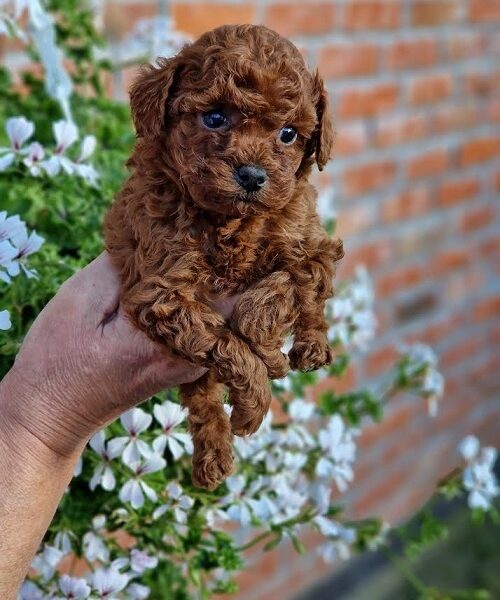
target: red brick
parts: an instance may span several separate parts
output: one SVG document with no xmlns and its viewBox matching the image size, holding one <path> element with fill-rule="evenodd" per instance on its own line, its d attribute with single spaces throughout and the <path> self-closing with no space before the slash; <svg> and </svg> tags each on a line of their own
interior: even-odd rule
<svg viewBox="0 0 500 600">
<path fill-rule="evenodd" d="M 390 111 L 395 107 L 399 94 L 399 88 L 394 84 L 381 84 L 368 88 L 351 88 L 342 92 L 336 112 L 340 118 L 347 119 L 351 118 L 370 117 Z"/>
<path fill-rule="evenodd" d="M 424 275 L 423 269 L 418 265 L 412 265 L 395 269 L 387 275 L 379 277 L 376 282 L 377 298 L 384 298 L 403 290 L 406 290 L 413 287 L 422 282 Z"/>
<path fill-rule="evenodd" d="M 453 90 L 453 80 L 451 75 L 447 73 L 439 73 L 441 74 L 426 75 L 415 79 L 410 86 L 410 100 L 411 104 L 430 103 L 440 101 L 450 96 Z"/>
<path fill-rule="evenodd" d="M 386 263 L 392 256 L 391 244 L 386 238 L 377 242 L 371 242 L 352 249 L 347 245 L 346 256 L 342 261 L 340 267 L 342 278 L 348 277 L 353 273 L 356 266 L 363 265 L 368 269 L 374 269 Z"/>
<path fill-rule="evenodd" d="M 484 36 L 478 33 L 470 32 L 461 32 L 458 34 L 451 34 L 446 43 L 446 57 L 453 60 L 459 59 L 476 57 L 481 55 L 484 53 L 486 46 L 486 41 Z"/>
<path fill-rule="evenodd" d="M 379 49 L 375 44 L 365 43 L 336 43 L 322 47 L 319 52 L 318 59 L 318 67 L 321 73 L 325 77 L 333 77 L 356 76 L 366 75 L 374 73 L 378 69 L 379 53 Z"/>
<path fill-rule="evenodd" d="M 500 122 L 500 99 L 493 98 L 489 103 L 487 107 L 487 118 L 489 121 Z"/>
<path fill-rule="evenodd" d="M 414 417 L 417 411 L 417 408 L 414 403 L 404 403 L 397 402 L 392 407 L 381 423 L 370 423 L 363 429 L 359 440 L 359 444 L 360 451 L 371 449 L 378 441 L 387 439 L 388 437 L 405 429 Z M 384 346 L 383 348 L 371 353 L 367 360 L 372 367 L 371 372 L 378 375 L 380 371 L 391 367 L 399 355 L 393 346 Z"/>
<path fill-rule="evenodd" d="M 407 174 L 410 179 L 414 179 L 433 176 L 443 172 L 449 167 L 449 154 L 447 150 L 443 149 L 437 149 L 423 153 L 408 161 L 407 168 Z"/>
<path fill-rule="evenodd" d="M 493 174 L 493 184 L 495 191 L 500 192 L 500 171 L 499 171 Z"/>
<path fill-rule="evenodd" d="M 484 342 L 481 337 L 477 335 L 473 338 L 470 334 L 459 342 L 459 344 L 453 346 L 442 354 L 440 358 L 440 364 L 443 369 L 447 370 L 457 365 L 458 364 L 468 362 L 471 356 L 478 354 Z"/>
<path fill-rule="evenodd" d="M 463 233 L 469 233 L 485 227 L 492 223 L 495 215 L 495 212 L 492 206 L 484 206 L 475 208 L 462 215 L 460 222 L 460 228 Z"/>
<path fill-rule="evenodd" d="M 437 41 L 432 39 L 418 39 L 410 40 L 398 41 L 394 43 L 387 49 L 386 60 L 387 67 L 393 69 L 409 69 L 433 65 L 437 62 L 438 52 Z"/>
<path fill-rule="evenodd" d="M 430 274 L 435 277 L 440 277 L 446 275 L 452 271 L 469 266 L 471 262 L 471 255 L 470 248 L 461 249 L 447 250 L 434 257 L 430 270 Z"/>
<path fill-rule="evenodd" d="M 392 223 L 404 219 L 413 218 L 426 213 L 429 209 L 431 200 L 429 192 L 425 187 L 414 188 L 392 196 L 385 200 L 381 206 L 381 220 L 385 223 Z"/>
<path fill-rule="evenodd" d="M 385 473 L 383 478 L 375 480 L 354 504 L 352 508 L 353 513 L 359 519 L 365 518 L 373 515 L 375 508 L 380 504 L 386 503 L 388 499 L 393 497 L 403 488 L 408 484 L 408 480 L 411 475 L 406 467 L 398 467 L 397 470 L 390 470 L 390 465 L 384 465 L 384 469 Z M 377 509 L 377 517 L 381 514 Z"/>
<path fill-rule="evenodd" d="M 333 27 L 335 23 L 335 8 L 333 4 L 329 2 L 302 2 L 296 1 L 282 4 L 272 4 L 267 8 L 264 18 L 264 24 L 270 28 L 285 36 L 290 36 L 306 34 L 319 34 L 329 32 Z"/>
<path fill-rule="evenodd" d="M 489 137 L 477 138 L 464 143 L 461 147 L 459 153 L 459 163 L 461 167 L 466 167 L 481 162 L 487 161 L 499 156 L 500 152 L 500 137 Z"/>
<path fill-rule="evenodd" d="M 430 222 L 400 233 L 396 241 L 396 254 L 399 258 L 414 257 L 417 253 L 424 252 L 436 251 L 442 246 L 443 240 L 448 237 L 451 233 L 455 233 L 455 227 L 451 221 L 442 221 L 440 222 Z"/>
<path fill-rule="evenodd" d="M 476 303 L 473 310 L 473 317 L 476 322 L 481 322 L 490 319 L 498 318 L 500 314 L 500 296 L 494 296 L 487 298 L 483 299 Z"/>
<path fill-rule="evenodd" d="M 483 241 L 479 245 L 478 250 L 482 258 L 486 260 L 491 262 L 495 270 L 500 273 L 500 241 L 498 236 L 494 235 L 494 236 Z"/>
<path fill-rule="evenodd" d="M 399 117 L 401 116 L 380 118 L 376 124 L 375 137 L 375 144 L 379 146 L 384 147 L 391 145 L 404 143 L 410 141 L 423 138 L 428 132 L 427 121 L 426 116 L 420 115 L 412 115 L 405 117 Z"/>
<path fill-rule="evenodd" d="M 337 393 L 344 393 L 352 390 L 357 384 L 356 374 L 354 365 L 350 364 L 341 378 L 333 377 L 328 377 L 323 379 L 315 386 L 310 391 L 309 396 L 311 400 L 318 401 L 320 395 L 326 391 L 333 390 Z"/>
<path fill-rule="evenodd" d="M 447 181 L 440 186 L 437 193 L 439 203 L 443 206 L 450 206 L 462 201 L 473 197 L 477 195 L 480 189 L 480 183 L 478 179 L 472 178 L 463 179 L 452 181 Z"/>
<path fill-rule="evenodd" d="M 454 313 L 454 315 L 447 319 L 431 324 L 423 325 L 423 328 L 419 328 L 418 332 L 408 337 L 408 343 L 415 343 L 420 342 L 435 345 L 449 338 L 451 334 L 464 325 L 464 320 L 461 314 Z M 447 383 L 447 392 L 449 392 L 449 386 Z"/>
<path fill-rule="evenodd" d="M 182 4 L 175 3 L 172 7 L 172 15 L 178 30 L 185 32 L 194 36 L 198 36 L 207 31 L 221 25 L 229 23 L 234 24 L 250 23 L 255 21 L 255 6 L 250 3 L 239 4 L 227 3 L 222 3 L 194 2 L 196 3 Z"/>
<path fill-rule="evenodd" d="M 476 22 L 490 23 L 495 22 L 500 22 L 500 0 L 471 0 L 469 7 L 469 17 L 471 21 Z"/>
<path fill-rule="evenodd" d="M 350 0 L 345 9 L 345 18 L 344 25 L 349 30 L 395 29 L 400 25 L 401 17 L 401 6 L 399 1 L 395 0 Z"/>
<path fill-rule="evenodd" d="M 342 187 L 344 195 L 348 197 L 359 195 L 377 190 L 390 184 L 394 179 L 396 171 L 396 166 L 394 162 L 389 160 L 367 163 L 357 166 L 347 167 L 342 174 Z"/>
<path fill-rule="evenodd" d="M 360 152 L 368 145 L 367 133 L 365 124 L 361 122 L 354 123 L 340 123 L 336 132 L 333 154 L 342 156 Z"/>
<path fill-rule="evenodd" d="M 414 26 L 428 26 L 447 25 L 451 23 L 456 22 L 459 16 L 459 3 L 454 0 L 420 0 L 412 3 L 411 21 Z"/>
<path fill-rule="evenodd" d="M 466 74 L 464 82 L 464 88 L 465 92 L 474 96 L 488 96 L 497 93 L 500 89 L 500 70 L 487 73 L 473 72 Z"/>
<path fill-rule="evenodd" d="M 127 33 L 131 32 L 138 20 L 143 19 L 151 18 L 155 16 L 157 12 L 157 8 L 153 3 L 149 4 L 138 2 L 129 4 L 115 1 L 116 2 L 106 2 L 103 15 L 104 29 L 107 37 L 112 40 L 118 40 L 124 38 Z"/>
<path fill-rule="evenodd" d="M 336 229 L 335 233 L 341 238 L 354 235 L 367 230 L 375 224 L 375 212 L 373 203 L 363 203 L 356 206 L 348 206 L 338 212 Z"/>
<path fill-rule="evenodd" d="M 470 299 L 472 290 L 480 289 L 486 282 L 484 271 L 472 268 L 463 271 L 459 271 L 454 273 L 444 281 L 445 285 L 444 293 L 441 294 L 441 299 L 445 306 L 455 306 Z"/>
<path fill-rule="evenodd" d="M 464 104 L 457 106 L 437 107 L 432 120 L 432 128 L 439 133 L 455 129 L 462 129 L 473 126 L 479 123 L 481 116 L 479 108 L 476 103 L 471 102 L 468 104 Z"/>
</svg>

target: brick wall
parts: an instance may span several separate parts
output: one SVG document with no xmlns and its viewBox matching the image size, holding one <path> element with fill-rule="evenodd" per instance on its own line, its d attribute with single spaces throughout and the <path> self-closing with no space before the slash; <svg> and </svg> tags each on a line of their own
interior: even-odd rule
<svg viewBox="0 0 500 600">
<path fill-rule="evenodd" d="M 356 482 L 347 498 L 350 514 L 360 517 L 380 513 L 393 524 L 405 518 L 427 498 L 437 479 L 455 465 L 455 446 L 464 434 L 475 431 L 485 442 L 499 443 L 500 331 L 500 226 L 499 217 L 500 169 L 500 1 L 496 0 L 247 0 L 205 1 L 177 0 L 170 8 L 179 29 L 194 36 L 220 23 L 261 22 L 290 37 L 300 46 L 311 66 L 318 65 L 330 88 L 337 130 L 334 158 L 320 182 L 334 184 L 339 233 L 345 240 L 346 256 L 338 278 L 348 277 L 357 262 L 366 264 L 376 283 L 379 333 L 368 356 L 358 361 L 348 375 L 349 384 L 366 382 L 392 363 L 395 342 L 420 340 L 432 344 L 439 354 L 448 385 L 437 419 L 429 420 L 422 404 L 404 396 L 393 402 L 382 425 L 366 427 L 361 438 Z M 288 599 L 329 570 L 311 552 L 300 558 L 286 545 L 263 559 L 258 552 L 248 557 L 253 567 L 242 576 L 240 600 Z M 118 44 L 139 20 L 169 9 L 165 2 L 105 1 L 102 20 L 109 39 Z M 111 93 L 122 99 L 135 68 L 116 74 Z M 312 535 L 305 543 L 311 550 L 317 540 Z"/>
</svg>

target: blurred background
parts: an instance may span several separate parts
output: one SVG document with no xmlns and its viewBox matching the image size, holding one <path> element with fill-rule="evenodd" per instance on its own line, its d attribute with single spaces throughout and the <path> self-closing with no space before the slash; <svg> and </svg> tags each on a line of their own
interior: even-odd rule
<svg viewBox="0 0 500 600">
<path fill-rule="evenodd" d="M 418 341 L 432 345 L 439 357 L 447 387 L 436 418 L 431 420 L 413 400 L 401 396 L 389 406 L 383 424 L 367 426 L 361 438 L 354 485 L 344 499 L 353 518 L 378 514 L 394 525 L 407 519 L 431 495 L 437 481 L 456 465 L 456 444 L 465 434 L 475 433 L 485 445 L 500 442 L 500 277 L 500 223 L 498 219 L 500 184 L 500 2 L 496 0 L 285 0 L 165 1 L 94 1 L 95 19 L 110 45 L 104 54 L 115 66 L 107 82 L 108 96 L 125 101 L 139 62 L 175 51 L 181 44 L 222 23 L 262 23 L 295 41 L 311 68 L 318 67 L 329 89 L 337 133 L 332 162 L 318 178 L 323 215 L 336 220 L 336 233 L 344 239 L 346 255 L 338 274 L 338 281 L 350 277 L 356 264 L 365 264 L 375 284 L 378 333 L 368 352 L 355 361 L 341 384 L 347 389 L 373 379 L 393 362 L 398 343 Z M 286 546 L 264 556 L 258 548 L 249 558 L 252 565 L 240 579 L 239 600 L 289 599 L 309 589 L 332 569 L 312 552 L 302 557 Z M 2 61 L 15 72 L 30 67 L 27 59 L 14 42 L 5 42 L 0 51 Z M 304 598 L 339 598 L 328 591 L 305 592 Z"/>
</svg>

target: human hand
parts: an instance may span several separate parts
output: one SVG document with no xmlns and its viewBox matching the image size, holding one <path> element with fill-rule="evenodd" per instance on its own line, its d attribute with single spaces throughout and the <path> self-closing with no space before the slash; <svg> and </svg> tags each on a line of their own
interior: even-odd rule
<svg viewBox="0 0 500 600">
<path fill-rule="evenodd" d="M 119 285 L 118 276 L 107 254 L 103 253 L 94 261 L 67 281 L 40 314 L 32 326 L 23 344 L 13 367 L 1 384 L 12 392 L 4 394 L 3 411 L 58 454 L 69 455 L 82 446 L 91 435 L 125 411 L 160 390 L 197 379 L 205 372 L 204 368 L 193 365 L 175 356 L 166 348 L 149 340 L 147 336 L 133 326 L 119 308 Z M 236 298 L 220 298 L 213 306 L 226 318 L 231 314 Z"/>
</svg>

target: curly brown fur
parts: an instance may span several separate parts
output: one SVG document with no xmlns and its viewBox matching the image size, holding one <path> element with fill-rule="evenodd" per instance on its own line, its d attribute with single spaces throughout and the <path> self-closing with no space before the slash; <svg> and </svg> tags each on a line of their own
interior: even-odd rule
<svg viewBox="0 0 500 600">
<path fill-rule="evenodd" d="M 331 296 L 335 262 L 343 256 L 341 241 L 329 239 L 316 214 L 316 192 L 307 180 L 315 161 L 321 170 L 329 158 L 333 138 L 326 93 L 320 75 L 309 73 L 298 50 L 291 43 L 263 26 L 224 26 L 207 33 L 172 59 L 159 59 L 157 66 L 146 66 L 131 89 L 131 107 L 138 138 L 130 164 L 132 173 L 105 218 L 106 246 L 121 274 L 123 306 L 134 322 L 154 340 L 167 344 L 183 357 L 210 370 L 200 381 L 180 387 L 182 400 L 189 410 L 189 424 L 194 440 L 193 482 L 211 490 L 232 471 L 232 433 L 243 436 L 257 430 L 272 400 L 267 377 L 283 377 L 289 368 L 314 369 L 331 362 L 323 313 L 325 299 Z M 269 178 L 259 191 L 246 192 L 235 178 L 235 167 L 248 164 L 261 166 Z M 228 323 L 210 306 L 215 295 L 242 294 Z M 227 115 L 231 126 L 223 129 L 207 129 L 202 114 L 219 107 Z M 279 140 L 279 130 L 289 124 L 299 130 L 296 142 L 287 146 Z M 226 384 L 233 407 L 230 423 L 223 409 L 220 383 Z M 294 345 L 287 358 L 280 350 L 286 334 L 295 333 Z"/>
</svg>

